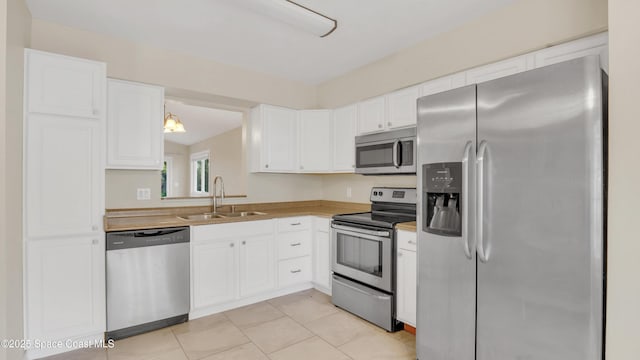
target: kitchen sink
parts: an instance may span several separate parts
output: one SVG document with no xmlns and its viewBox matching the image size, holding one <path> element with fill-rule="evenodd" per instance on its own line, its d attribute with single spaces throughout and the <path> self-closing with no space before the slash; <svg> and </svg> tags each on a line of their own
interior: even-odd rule
<svg viewBox="0 0 640 360">
<path fill-rule="evenodd" d="M 246 212 L 220 213 L 208 213 L 188 215 L 179 216 L 177 217 L 183 220 L 207 220 L 219 218 L 224 218 L 241 217 L 261 215 L 266 215 L 266 213 L 254 211 L 248 211 Z"/>
<path fill-rule="evenodd" d="M 183 220 L 206 220 L 218 218 L 222 218 L 225 217 L 220 214 L 210 213 L 205 213 L 203 214 L 186 215 L 180 216 L 177 217 Z"/>
<path fill-rule="evenodd" d="M 243 212 L 223 213 L 219 214 L 223 217 L 242 217 L 260 215 L 266 215 L 266 213 L 254 211 L 245 211 L 247 212 Z"/>
</svg>

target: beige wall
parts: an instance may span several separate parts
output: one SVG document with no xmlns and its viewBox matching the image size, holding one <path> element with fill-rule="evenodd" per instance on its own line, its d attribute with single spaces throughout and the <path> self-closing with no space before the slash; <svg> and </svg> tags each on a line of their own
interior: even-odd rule
<svg viewBox="0 0 640 360">
<path fill-rule="evenodd" d="M 243 128 L 239 127 L 232 130 L 195 144 L 191 145 L 189 149 L 190 154 L 205 151 L 209 151 L 210 155 L 210 173 L 212 181 L 217 176 L 222 176 L 225 187 L 225 193 L 228 195 L 246 195 L 247 191 L 247 177 L 244 146 L 243 139 Z"/>
<path fill-rule="evenodd" d="M 0 129 L 0 185 L 2 189 L 0 193 L 0 268 L 0 296 L 4 298 L 0 303 L 3 308 L 0 312 L 1 338 L 21 339 L 23 334 L 22 307 L 22 226 L 22 187 L 22 129 L 23 117 L 22 108 L 23 80 L 23 48 L 29 45 L 31 21 L 31 16 L 23 0 L 3 0 L 0 4 L 1 8 L 2 46 L 2 67 L 0 79 L 1 112 Z M 3 358 L 21 358 L 21 350 L 12 350 L 6 354 L 0 353 Z"/>
<path fill-rule="evenodd" d="M 296 108 L 308 108 L 316 105 L 316 92 L 315 87 L 273 76 L 180 53 L 139 44 L 106 35 L 80 30 L 37 19 L 33 19 L 31 46 L 36 49 L 106 62 L 109 77 L 160 85 L 166 87 L 247 100 L 259 103 L 267 103 Z"/>
<path fill-rule="evenodd" d="M 640 261 L 637 256 L 640 252 L 640 237 L 638 230 L 640 195 L 640 164 L 638 160 L 640 149 L 638 138 L 640 131 L 640 109 L 638 105 L 640 77 L 640 24 L 637 19 L 640 12 L 640 2 L 636 0 L 609 0 L 610 76 L 609 162 L 608 253 L 607 326 L 607 360 L 634 360 L 640 358 Z"/>
<path fill-rule="evenodd" d="M 607 0 L 521 0 L 460 27 L 423 42 L 322 84 L 318 88 L 318 106 L 325 108 L 333 108 L 449 74 L 512 57 L 580 37 L 606 30 L 607 26 Z M 416 186 L 414 177 L 396 181 L 385 178 L 371 178 L 354 175 L 324 177 L 323 190 L 325 198 L 340 201 L 368 201 L 367 189 L 373 186 L 391 185 Z M 352 199 L 346 196 L 346 187 L 354 189 Z"/>
<path fill-rule="evenodd" d="M 322 84 L 318 88 L 318 105 L 324 108 L 340 106 L 445 75 L 543 48 L 550 44 L 555 44 L 586 35 L 605 30 L 607 26 L 607 0 L 521 0 L 451 31 L 440 35 Z"/>
<path fill-rule="evenodd" d="M 190 169 L 189 162 L 189 146 L 180 144 L 165 140 L 164 145 L 164 151 L 165 159 L 170 156 L 172 159 L 172 183 L 166 185 L 171 187 L 171 197 L 180 197 L 189 196 L 189 173 Z"/>
</svg>

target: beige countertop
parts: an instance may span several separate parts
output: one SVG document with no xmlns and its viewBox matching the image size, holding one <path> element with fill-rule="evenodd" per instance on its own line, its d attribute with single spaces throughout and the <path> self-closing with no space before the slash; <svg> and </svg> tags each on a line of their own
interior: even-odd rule
<svg viewBox="0 0 640 360">
<path fill-rule="evenodd" d="M 246 221 L 251 221 L 298 216 L 320 216 L 329 218 L 336 214 L 369 211 L 370 204 L 326 201 L 302 201 L 298 202 L 253 204 L 236 204 L 236 211 L 257 211 L 265 213 L 265 215 L 254 215 L 242 217 L 217 218 L 202 220 L 185 220 L 178 217 L 182 215 L 200 214 L 210 212 L 211 208 L 206 206 L 144 209 L 108 209 L 104 219 L 104 227 L 107 232 L 196 225 L 221 224 Z M 230 205 L 225 205 L 220 208 L 219 212 L 231 212 Z"/>
<path fill-rule="evenodd" d="M 412 222 L 401 223 L 396 226 L 398 228 L 396 229 L 402 230 L 416 232 L 417 226 L 416 221 Z"/>
</svg>

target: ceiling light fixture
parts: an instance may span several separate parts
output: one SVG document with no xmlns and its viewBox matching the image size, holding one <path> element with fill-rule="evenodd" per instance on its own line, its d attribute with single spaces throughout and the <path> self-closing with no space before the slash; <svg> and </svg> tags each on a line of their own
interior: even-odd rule
<svg viewBox="0 0 640 360">
<path fill-rule="evenodd" d="M 167 133 L 182 133 L 186 132 L 184 126 L 177 116 L 169 112 L 165 115 L 164 122 L 164 132 Z"/>
<path fill-rule="evenodd" d="M 306 31 L 320 37 L 325 37 L 334 32 L 337 27 L 337 22 L 336 20 L 289 0 L 273 0 L 269 1 L 261 0 L 251 0 L 251 4 L 254 9 L 263 14 L 302 30 Z"/>
</svg>

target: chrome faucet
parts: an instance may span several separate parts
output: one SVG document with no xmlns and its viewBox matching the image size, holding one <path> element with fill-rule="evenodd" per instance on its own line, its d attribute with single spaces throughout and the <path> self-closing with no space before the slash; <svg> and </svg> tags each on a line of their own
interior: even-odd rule
<svg viewBox="0 0 640 360">
<path fill-rule="evenodd" d="M 221 184 L 220 195 L 221 200 L 224 200 L 225 196 L 224 183 L 223 179 L 221 176 L 217 176 L 214 178 L 213 185 L 213 195 L 212 208 L 212 212 L 215 213 L 217 212 L 218 203 L 217 202 L 217 184 L 219 178 Z"/>
</svg>

